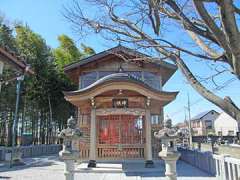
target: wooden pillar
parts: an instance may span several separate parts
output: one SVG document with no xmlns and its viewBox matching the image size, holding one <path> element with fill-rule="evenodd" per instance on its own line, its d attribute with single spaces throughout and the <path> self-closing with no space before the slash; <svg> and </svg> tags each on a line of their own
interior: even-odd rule
<svg viewBox="0 0 240 180">
<path fill-rule="evenodd" d="M 152 160 L 152 142 L 151 137 L 152 139 L 151 132 L 151 121 L 150 104 L 150 99 L 148 98 L 146 105 L 145 123 L 146 140 L 145 145 L 145 166 L 146 168 L 150 168 L 154 167 L 153 161 Z"/>
<path fill-rule="evenodd" d="M 91 116 L 90 133 L 90 155 L 89 160 L 88 167 L 96 167 L 96 109 L 94 99 L 92 99 L 92 103 Z"/>
</svg>

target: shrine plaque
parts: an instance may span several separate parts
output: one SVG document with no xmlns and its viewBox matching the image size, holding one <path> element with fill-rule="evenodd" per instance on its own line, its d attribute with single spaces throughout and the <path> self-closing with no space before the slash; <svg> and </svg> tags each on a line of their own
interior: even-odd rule
<svg viewBox="0 0 240 180">
<path fill-rule="evenodd" d="M 128 108 L 128 99 L 113 99 L 112 102 L 113 108 Z"/>
</svg>

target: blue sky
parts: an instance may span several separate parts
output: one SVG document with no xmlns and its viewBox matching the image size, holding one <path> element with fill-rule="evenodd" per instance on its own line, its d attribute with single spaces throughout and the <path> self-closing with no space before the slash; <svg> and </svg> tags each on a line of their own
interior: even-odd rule
<svg viewBox="0 0 240 180">
<path fill-rule="evenodd" d="M 89 46 L 93 47 L 97 53 L 101 51 L 116 45 L 105 41 L 99 37 L 95 36 L 88 37 L 84 39 L 79 40 L 79 37 L 73 33 L 69 24 L 63 17 L 61 13 L 64 4 L 68 4 L 71 0 L 43 0 L 39 1 L 33 0 L 0 0 L 0 12 L 5 15 L 7 19 L 11 22 L 15 21 L 15 20 L 23 22 L 27 24 L 31 27 L 33 31 L 40 34 L 46 41 L 48 45 L 54 48 L 58 46 L 57 36 L 61 34 L 66 34 L 75 40 L 77 44 L 84 43 Z M 165 115 L 169 115 L 170 118 L 172 118 L 174 123 L 180 122 L 184 120 L 184 108 L 187 104 L 187 95 L 189 92 L 191 105 L 191 115 L 193 116 L 200 112 L 205 111 L 210 109 L 214 109 L 220 112 L 222 111 L 211 103 L 205 100 L 199 95 L 188 85 L 183 77 L 179 71 L 177 71 L 164 87 L 164 90 L 171 91 L 179 91 L 179 93 L 176 100 L 165 107 Z M 240 107 L 240 83 L 237 79 L 232 81 L 224 88 L 217 92 L 217 94 L 223 97 L 227 95 L 230 95 L 236 104 Z M 187 63 L 191 68 L 194 74 L 202 74 L 206 75 L 211 73 L 208 69 L 206 65 L 201 62 L 195 61 L 191 59 L 187 59 Z M 225 82 L 235 77 L 228 74 L 218 79 L 219 82 Z M 209 88 L 212 89 L 212 85 L 208 85 Z"/>
</svg>

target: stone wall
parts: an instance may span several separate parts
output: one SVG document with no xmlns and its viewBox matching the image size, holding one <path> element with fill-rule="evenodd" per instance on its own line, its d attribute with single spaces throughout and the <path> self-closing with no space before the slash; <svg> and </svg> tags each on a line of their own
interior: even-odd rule
<svg viewBox="0 0 240 180">
<path fill-rule="evenodd" d="M 62 149 L 62 145 L 58 144 L 52 144 L 48 145 L 39 145 L 21 146 L 20 149 L 21 153 L 22 151 L 22 156 L 23 158 L 34 157 L 46 155 L 56 154 Z M 13 148 L 9 147 L 0 147 L 0 161 L 4 161 L 5 159 L 5 154 L 11 150 Z"/>
</svg>

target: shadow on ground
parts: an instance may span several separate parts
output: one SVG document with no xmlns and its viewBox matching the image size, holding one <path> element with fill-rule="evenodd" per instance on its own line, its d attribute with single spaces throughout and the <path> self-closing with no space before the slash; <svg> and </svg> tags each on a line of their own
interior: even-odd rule
<svg viewBox="0 0 240 180">
<path fill-rule="evenodd" d="M 44 167 L 49 166 L 56 165 L 58 161 L 60 161 L 58 157 L 56 156 L 41 156 L 43 157 L 31 158 L 25 158 L 24 161 L 25 164 L 23 165 L 17 165 L 10 168 L 8 164 L 6 164 L 2 167 L 0 167 L 0 172 L 5 172 L 21 170 L 36 167 Z M 9 177 L 1 177 L 0 175 L 0 179 L 6 179 Z"/>
<path fill-rule="evenodd" d="M 165 175 L 165 169 L 164 162 L 162 161 L 157 161 L 159 162 L 155 162 L 155 168 L 144 168 L 144 165 L 140 163 L 137 163 L 139 164 L 135 166 L 135 164 L 131 163 L 129 163 L 123 164 L 123 170 L 126 175 L 127 176 L 131 176 L 150 177 L 164 177 Z M 178 161 L 177 164 L 177 173 L 178 177 L 214 177 L 193 166 L 182 161 Z M 134 169 L 138 169 L 138 171 L 133 171 L 135 170 L 130 171 L 128 170 L 132 168 Z M 143 170 L 142 172 L 139 170 Z"/>
<path fill-rule="evenodd" d="M 2 179 L 7 180 L 5 179 L 10 179 L 12 177 L 4 176 L 0 176 L 0 180 Z"/>
</svg>

